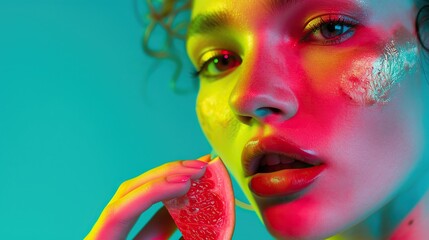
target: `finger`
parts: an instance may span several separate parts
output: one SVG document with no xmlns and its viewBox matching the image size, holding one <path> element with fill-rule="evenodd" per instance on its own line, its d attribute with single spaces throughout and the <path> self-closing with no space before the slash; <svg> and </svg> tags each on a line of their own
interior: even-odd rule
<svg viewBox="0 0 429 240">
<path fill-rule="evenodd" d="M 97 239 L 125 239 L 128 234 L 140 215 L 150 207 L 154 203 L 178 197 L 183 195 L 190 189 L 190 177 L 185 175 L 175 175 L 153 180 L 135 189 L 119 199 L 109 204 L 102 213 L 102 218 L 99 224 L 97 221 L 96 234 L 99 238 Z"/>
<path fill-rule="evenodd" d="M 167 209 L 163 205 L 158 211 L 144 227 L 140 231 L 133 240 L 161 239 L 169 239 L 174 232 L 177 228 L 174 222 Z"/>
<path fill-rule="evenodd" d="M 136 177 L 126 181 L 121 185 L 113 197 L 111 202 L 123 197 L 130 192 L 144 184 L 158 178 L 175 175 L 186 175 L 190 176 L 193 180 L 197 179 L 203 176 L 207 163 L 202 161 L 196 160 L 187 160 L 183 161 L 179 161 L 168 163 L 144 173 Z"/>
<path fill-rule="evenodd" d="M 177 228 L 175 223 L 165 206 L 162 206 L 158 211 L 140 231 L 135 237 L 134 240 L 160 239 L 169 239 L 173 234 Z M 207 162 L 210 161 L 210 155 L 206 155 L 198 159 L 201 161 Z M 183 237 L 179 238 L 183 240 Z"/>
</svg>

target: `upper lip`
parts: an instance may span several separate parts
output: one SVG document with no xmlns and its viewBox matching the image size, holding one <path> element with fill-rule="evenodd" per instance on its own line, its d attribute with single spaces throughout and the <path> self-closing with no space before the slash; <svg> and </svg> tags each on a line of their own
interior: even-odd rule
<svg viewBox="0 0 429 240">
<path fill-rule="evenodd" d="M 270 136 L 268 137 L 256 137 L 247 142 L 242 152 L 242 166 L 244 170 L 245 176 L 250 176 L 256 173 L 259 166 L 259 162 L 261 158 L 265 155 L 270 154 L 278 154 L 286 156 L 290 158 L 304 162 L 311 165 L 319 165 L 323 163 L 313 150 L 307 150 L 300 148 L 295 144 L 289 140 L 282 137 L 276 136 Z"/>
</svg>

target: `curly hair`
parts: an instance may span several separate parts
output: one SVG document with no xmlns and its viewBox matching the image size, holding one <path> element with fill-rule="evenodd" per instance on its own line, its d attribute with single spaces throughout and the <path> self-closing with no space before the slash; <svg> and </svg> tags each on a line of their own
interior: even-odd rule
<svg viewBox="0 0 429 240">
<path fill-rule="evenodd" d="M 178 93 L 183 93 L 188 91 L 177 88 L 177 81 L 181 72 L 183 63 L 180 57 L 176 52 L 174 46 L 174 40 L 180 40 L 184 41 L 186 38 L 186 34 L 189 23 L 189 19 L 182 19 L 178 22 L 178 15 L 190 10 L 192 5 L 192 0 L 146 0 L 146 4 L 149 14 L 147 15 L 148 19 L 145 30 L 142 42 L 142 46 L 143 50 L 147 55 L 157 59 L 169 60 L 173 62 L 175 66 L 175 70 L 171 79 L 170 85 L 173 90 Z M 162 30 L 166 32 L 166 41 L 162 47 L 156 45 L 156 48 L 152 48 L 149 43 L 154 34 L 155 27 L 161 27 Z"/>
</svg>

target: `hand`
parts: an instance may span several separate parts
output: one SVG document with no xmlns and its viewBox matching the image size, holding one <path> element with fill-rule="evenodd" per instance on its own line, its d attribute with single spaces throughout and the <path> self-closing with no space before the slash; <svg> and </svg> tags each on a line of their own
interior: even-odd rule
<svg viewBox="0 0 429 240">
<path fill-rule="evenodd" d="M 210 157 L 207 155 L 197 160 L 191 160 L 179 161 L 165 164 L 140 175 L 121 184 L 114 196 L 102 212 L 99 218 L 88 235 L 86 236 L 85 240 L 99 239 L 106 240 L 114 240 L 125 239 L 141 214 L 155 203 L 166 200 L 182 196 L 187 193 L 190 187 L 190 179 L 195 180 L 203 176 Z M 174 222 L 164 207 L 162 207 L 138 234 L 134 239 L 166 239 L 173 234 L 176 228 Z"/>
</svg>

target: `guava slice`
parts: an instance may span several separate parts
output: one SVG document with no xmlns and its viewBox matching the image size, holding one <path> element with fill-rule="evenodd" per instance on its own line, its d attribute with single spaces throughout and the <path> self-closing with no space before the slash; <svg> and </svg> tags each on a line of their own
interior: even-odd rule
<svg viewBox="0 0 429 240">
<path fill-rule="evenodd" d="M 234 196 L 231 181 L 228 173 L 219 156 L 210 161 L 210 155 L 207 155 L 199 160 L 209 161 L 206 170 L 205 175 L 199 179 L 191 182 L 191 187 L 187 194 L 181 197 L 168 200 L 163 202 L 176 224 L 179 230 L 182 234 L 185 240 L 223 240 L 232 239 L 235 223 L 235 215 Z"/>
</svg>

